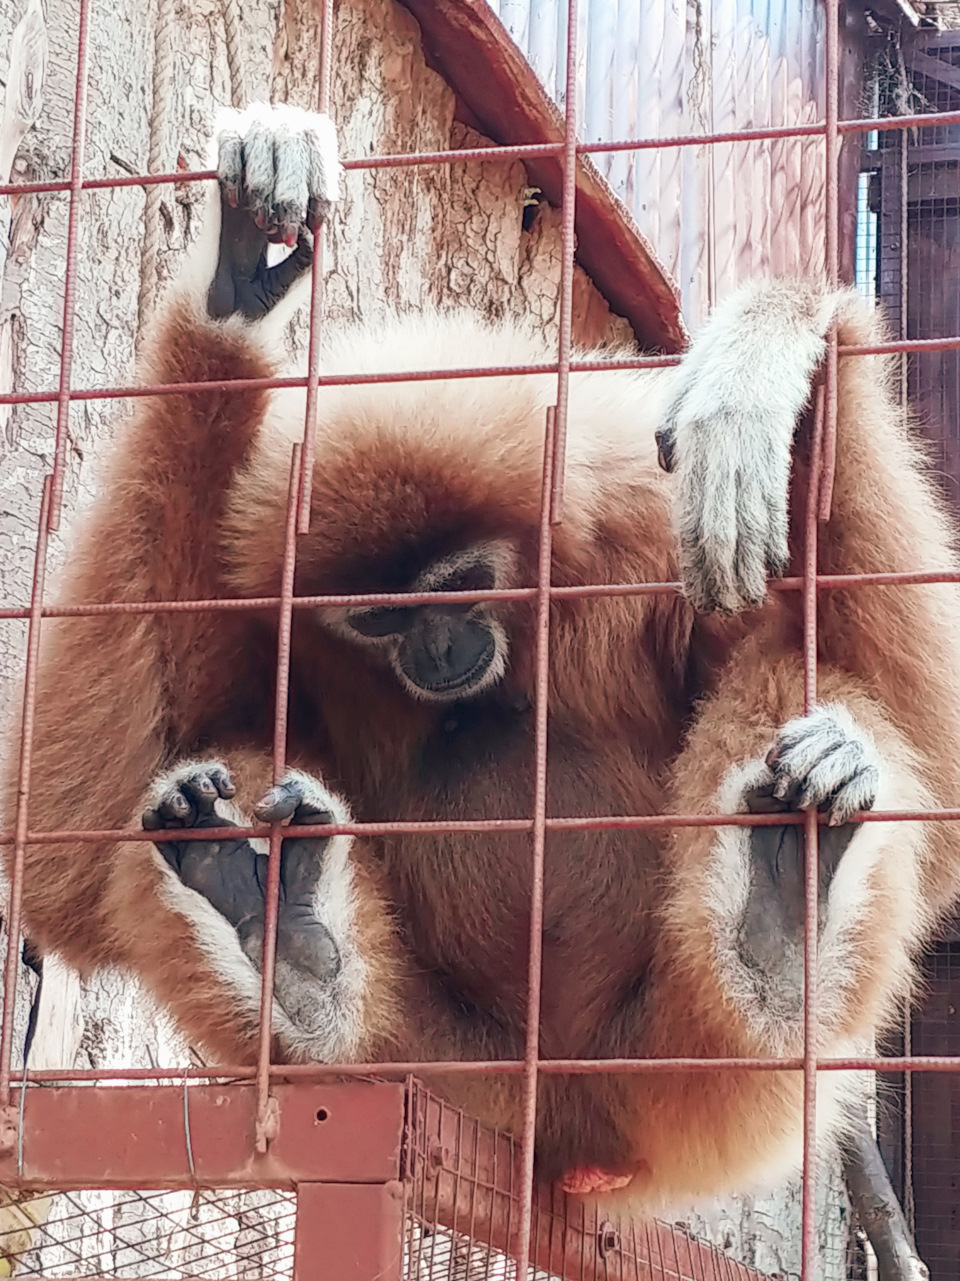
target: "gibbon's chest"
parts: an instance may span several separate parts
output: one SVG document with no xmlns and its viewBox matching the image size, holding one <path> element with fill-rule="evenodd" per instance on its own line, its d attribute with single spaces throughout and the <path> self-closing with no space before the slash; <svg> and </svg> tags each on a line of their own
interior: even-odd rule
<svg viewBox="0 0 960 1281">
<path fill-rule="evenodd" d="M 424 964 L 433 966 L 474 1001 L 504 1011 L 522 1007 L 527 967 L 531 894 L 532 846 L 530 831 L 408 836 L 383 843 L 384 855 L 408 938 Z M 642 978 L 652 944 L 651 915 L 660 855 L 655 833 L 575 830 L 547 833 L 545 853 L 543 1010 L 546 1033 L 553 1027 L 558 1042 L 572 1051 L 571 1021 L 587 1008 L 593 1018 L 613 1009 L 621 993 Z M 529 818 L 534 810 L 534 714 L 478 703 L 451 707 L 423 745 L 411 777 L 402 781 L 395 796 L 379 795 L 377 818 L 492 819 Z M 568 725 L 554 723 L 548 742 L 547 815 L 572 817 L 658 811 L 663 801 L 640 757 L 609 742 L 592 744 Z"/>
</svg>

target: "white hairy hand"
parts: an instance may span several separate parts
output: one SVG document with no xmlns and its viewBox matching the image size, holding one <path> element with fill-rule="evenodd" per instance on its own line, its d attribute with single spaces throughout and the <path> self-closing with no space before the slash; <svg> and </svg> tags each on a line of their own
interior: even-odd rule
<svg viewBox="0 0 960 1281">
<path fill-rule="evenodd" d="M 341 172 L 335 127 L 328 116 L 283 104 L 272 106 L 256 102 L 242 111 L 226 110 L 219 114 L 214 133 L 215 162 L 221 189 L 229 204 L 246 208 L 269 239 L 294 245 L 301 226 L 315 232 L 339 197 Z"/>
<path fill-rule="evenodd" d="M 769 573 L 782 573 L 788 562 L 788 500 L 793 436 L 798 419 L 809 397 L 812 377 L 825 349 L 825 338 L 839 298 L 798 282 L 783 280 L 748 286 L 717 307 L 679 366 L 676 392 L 659 436 L 663 464 L 676 473 L 676 518 L 684 592 L 698 609 L 734 612 L 763 603 Z"/>
</svg>

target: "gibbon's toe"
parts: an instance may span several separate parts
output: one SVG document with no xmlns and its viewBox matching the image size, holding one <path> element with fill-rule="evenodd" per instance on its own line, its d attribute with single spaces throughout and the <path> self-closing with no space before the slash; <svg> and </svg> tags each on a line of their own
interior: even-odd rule
<svg viewBox="0 0 960 1281">
<path fill-rule="evenodd" d="M 875 745 L 844 708 L 837 705 L 826 705 L 787 723 L 778 735 L 766 761 L 774 776 L 773 796 L 797 808 L 826 810 L 830 823 L 835 826 L 844 824 L 857 812 L 872 809 L 880 784 L 880 761 Z"/>
<path fill-rule="evenodd" d="M 198 819 L 213 816 L 217 799 L 231 800 L 237 792 L 227 768 L 219 762 L 192 762 L 183 764 L 156 779 L 152 789 L 151 804 L 142 812 L 141 821 L 145 830 L 158 830 L 169 827 L 191 827 Z"/>
<path fill-rule="evenodd" d="M 633 1174 L 617 1174 L 592 1166 L 575 1167 L 561 1178 L 560 1187 L 565 1193 L 573 1195 L 584 1195 L 613 1192 L 624 1188 L 630 1184 L 633 1178 Z"/>
<path fill-rule="evenodd" d="M 349 821 L 349 816 L 342 802 L 313 777 L 300 771 L 292 770 L 287 773 L 282 781 L 271 788 L 254 806 L 254 812 L 259 821 L 271 823 L 289 820 L 295 825 L 310 825 L 344 823 Z"/>
</svg>

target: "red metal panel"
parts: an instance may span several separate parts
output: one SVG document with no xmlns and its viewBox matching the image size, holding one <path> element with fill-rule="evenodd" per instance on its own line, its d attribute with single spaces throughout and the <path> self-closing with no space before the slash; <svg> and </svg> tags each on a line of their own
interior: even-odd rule
<svg viewBox="0 0 960 1281">
<path fill-rule="evenodd" d="M 286 1186 L 325 1179 L 348 1183 L 385 1183 L 398 1177 L 404 1116 L 404 1087 L 400 1084 L 355 1082 L 326 1085 L 275 1085 L 271 1092 L 279 1107 L 279 1128 L 265 1156 L 254 1153 L 256 1094 L 251 1085 L 234 1085 L 28 1088 L 23 1098 L 23 1147 L 0 1158 L 0 1185 L 45 1188 L 148 1188 Z"/>
<path fill-rule="evenodd" d="M 399 1181 L 376 1185 L 336 1184 L 306 1184 L 299 1187 L 294 1255 L 294 1281 L 401 1281 L 403 1254 L 403 1191 Z"/>
</svg>

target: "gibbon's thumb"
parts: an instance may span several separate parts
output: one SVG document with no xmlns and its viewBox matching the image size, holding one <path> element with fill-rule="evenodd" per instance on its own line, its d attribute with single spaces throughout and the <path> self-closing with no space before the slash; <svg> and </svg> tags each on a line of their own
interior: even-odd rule
<svg viewBox="0 0 960 1281">
<path fill-rule="evenodd" d="M 298 235 L 297 245 L 289 256 L 281 262 L 270 268 L 264 273 L 264 289 L 268 306 L 272 307 L 284 297 L 295 283 L 310 269 L 313 259 L 313 238 L 309 232 L 302 229 Z"/>
</svg>

